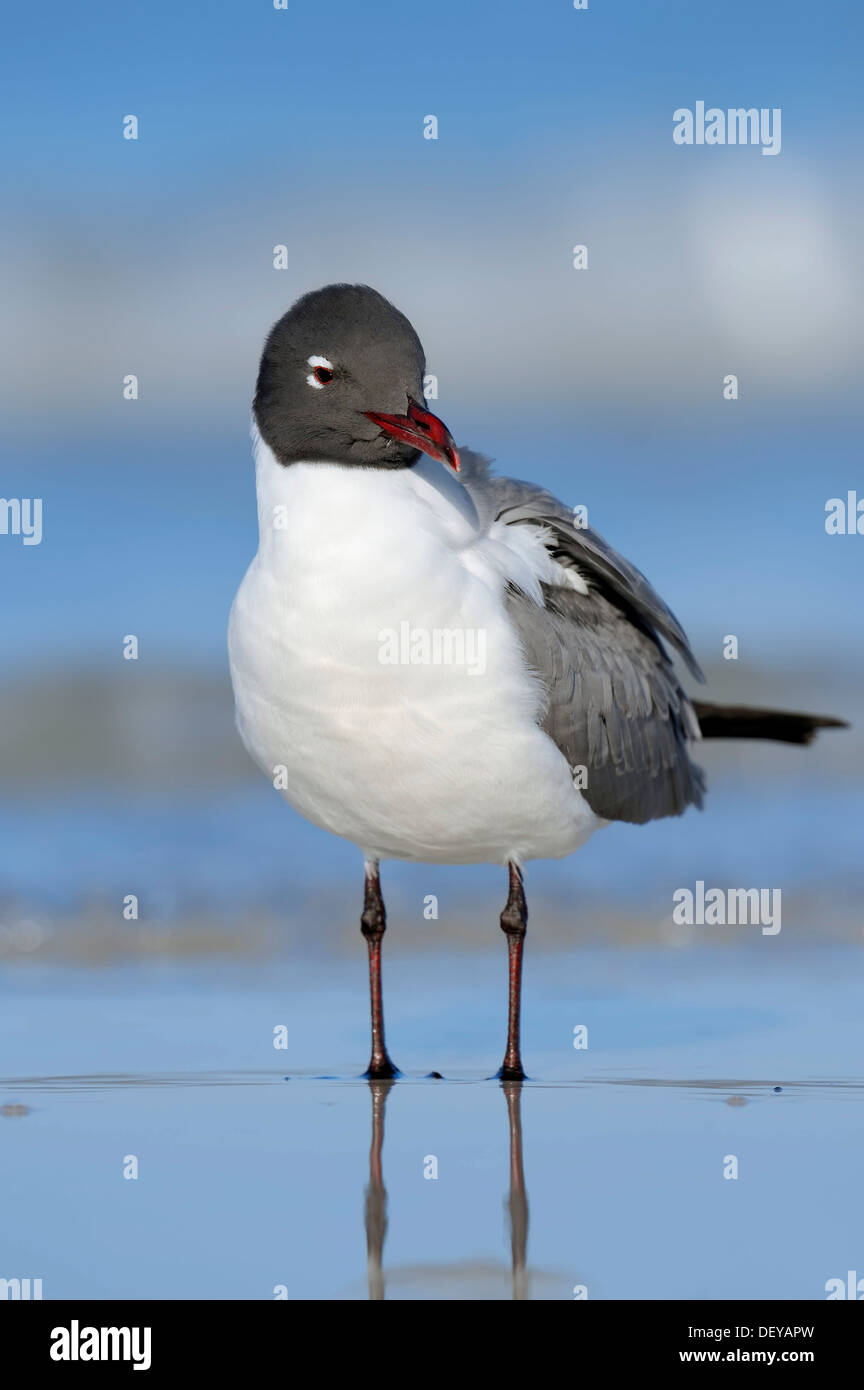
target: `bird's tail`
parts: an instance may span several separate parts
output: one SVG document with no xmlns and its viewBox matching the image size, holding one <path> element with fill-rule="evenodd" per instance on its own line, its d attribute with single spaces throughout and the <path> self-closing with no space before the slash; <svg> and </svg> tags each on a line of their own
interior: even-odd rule
<svg viewBox="0 0 864 1390">
<path fill-rule="evenodd" d="M 727 738 L 772 740 L 805 745 L 811 742 L 820 728 L 848 728 L 847 722 L 833 717 L 772 710 L 742 706 L 718 705 L 708 702 L 692 701 L 703 738 Z"/>
</svg>

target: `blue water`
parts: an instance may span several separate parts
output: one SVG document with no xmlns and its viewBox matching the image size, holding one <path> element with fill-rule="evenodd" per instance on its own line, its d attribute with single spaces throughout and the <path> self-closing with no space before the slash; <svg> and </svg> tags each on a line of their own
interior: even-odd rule
<svg viewBox="0 0 864 1390">
<path fill-rule="evenodd" d="M 503 1047 L 504 965 L 500 940 L 471 955 L 389 956 L 384 970 L 390 1046 L 407 1075 L 388 1090 L 381 1156 L 384 1195 L 369 1174 L 374 1089 L 358 1078 L 368 1046 L 362 956 L 322 965 L 300 956 L 275 967 L 164 964 L 92 970 L 5 967 L 0 1012 L 0 1180 L 5 1199 L 0 1276 L 42 1278 L 45 1297 L 252 1298 L 469 1298 L 571 1299 L 578 1284 L 593 1298 L 825 1298 L 825 1281 L 864 1267 L 864 1225 L 859 1198 L 864 1112 L 863 954 L 857 946 L 795 950 L 761 937 L 749 948 L 637 951 L 593 949 L 527 957 L 524 1044 L 531 1080 L 509 1097 L 490 1077 Z M 526 1268 L 519 1254 L 520 1181 L 510 1164 L 511 1126 L 520 1119 L 528 1224 Z M 571 1046 L 576 1024 L 588 1026 L 588 1050 Z M 286 1050 L 273 1049 L 274 1028 L 286 1027 Z M 138 1158 L 138 1179 L 122 1176 L 130 1155 Z M 738 1160 L 738 1178 L 723 1178 L 731 1156 Z M 423 1176 L 435 1158 L 438 1178 Z"/>
</svg>

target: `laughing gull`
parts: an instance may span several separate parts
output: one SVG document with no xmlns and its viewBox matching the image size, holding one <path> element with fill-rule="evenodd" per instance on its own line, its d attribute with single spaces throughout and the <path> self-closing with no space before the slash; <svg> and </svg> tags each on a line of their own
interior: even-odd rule
<svg viewBox="0 0 864 1390">
<path fill-rule="evenodd" d="M 702 680 L 682 627 L 642 574 L 543 487 L 493 475 L 484 457 L 456 447 L 448 429 L 424 404 L 424 352 L 411 323 L 379 293 L 364 285 L 332 285 L 303 296 L 272 328 L 262 353 L 253 410 L 260 540 L 258 551 L 236 596 L 228 631 L 238 730 L 250 755 L 305 818 L 360 847 L 365 859 L 365 896 L 360 928 L 368 944 L 372 1024 L 371 1079 L 398 1076 L 385 1046 L 381 984 L 381 944 L 386 922 L 378 865 L 385 858 L 446 864 L 493 863 L 509 871 L 509 895 L 500 919 L 509 949 L 509 1030 L 501 1079 L 523 1080 L 519 1035 L 522 954 L 527 918 L 522 869 L 528 859 L 567 856 L 609 821 L 643 823 L 703 804 L 704 774 L 690 759 L 690 745 L 704 737 L 766 738 L 807 744 L 817 728 L 840 725 L 834 718 L 712 705 L 688 699 L 676 676 L 666 645 Z"/>
</svg>

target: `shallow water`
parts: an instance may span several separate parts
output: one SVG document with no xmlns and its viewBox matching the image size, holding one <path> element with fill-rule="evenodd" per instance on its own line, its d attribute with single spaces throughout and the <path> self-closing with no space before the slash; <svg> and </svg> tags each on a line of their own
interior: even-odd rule
<svg viewBox="0 0 864 1390">
<path fill-rule="evenodd" d="M 503 1046 L 503 962 L 499 953 L 398 957 L 384 963 L 389 1042 L 406 1076 L 390 1086 L 358 1080 L 367 1047 L 363 960 L 199 968 L 174 963 L 89 970 L 15 967 L 3 973 L 0 1179 L 5 1197 L 0 1277 L 42 1278 L 44 1297 L 272 1298 L 281 1290 L 290 1298 L 573 1298 L 577 1286 L 591 1298 L 825 1298 L 825 1281 L 864 1267 L 864 1224 L 860 1199 L 864 1034 L 860 1004 L 864 958 L 858 948 L 784 949 L 766 938 L 747 948 L 640 951 L 591 949 L 528 959 L 523 1043 L 531 1080 L 520 1088 L 489 1080 Z M 587 1025 L 588 1049 L 573 1049 L 573 1028 Z M 274 1029 L 284 1025 L 287 1048 L 274 1050 Z M 133 1154 L 138 1160 L 137 1180 L 122 1176 Z M 738 1179 L 723 1178 L 732 1156 L 738 1159 Z"/>
</svg>

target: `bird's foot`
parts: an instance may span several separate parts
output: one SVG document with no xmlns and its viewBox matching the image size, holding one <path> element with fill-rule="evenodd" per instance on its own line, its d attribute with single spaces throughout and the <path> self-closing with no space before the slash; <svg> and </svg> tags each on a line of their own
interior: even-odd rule
<svg viewBox="0 0 864 1390">
<path fill-rule="evenodd" d="M 524 1071 L 520 1061 L 515 1064 L 504 1063 L 492 1079 L 497 1079 L 503 1081 L 516 1081 L 521 1082 L 529 1079 Z"/>
<path fill-rule="evenodd" d="M 401 1078 L 402 1074 L 386 1054 L 382 1059 L 372 1059 L 367 1069 L 362 1075 L 362 1079 L 371 1080 L 388 1080 Z"/>
</svg>

